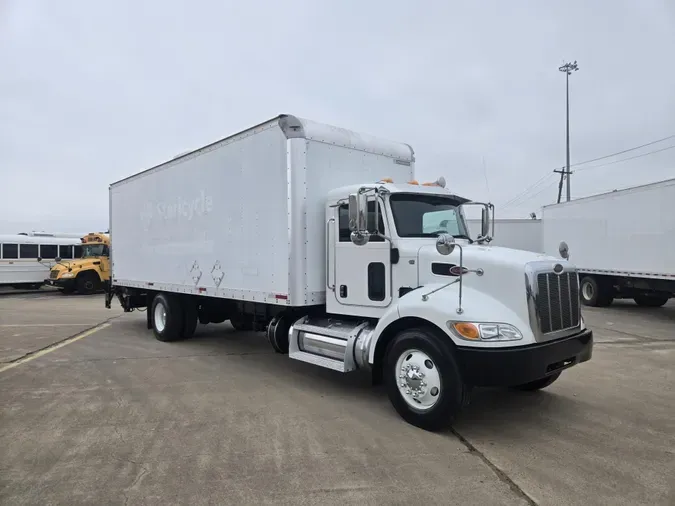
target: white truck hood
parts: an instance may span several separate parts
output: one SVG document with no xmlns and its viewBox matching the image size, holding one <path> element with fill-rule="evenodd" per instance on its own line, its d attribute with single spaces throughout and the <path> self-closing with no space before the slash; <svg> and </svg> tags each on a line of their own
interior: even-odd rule
<svg viewBox="0 0 675 506">
<path fill-rule="evenodd" d="M 484 273 L 480 276 L 473 272 L 465 274 L 462 281 L 465 294 L 462 304 L 467 314 L 485 313 L 486 308 L 476 307 L 486 302 L 484 298 L 470 295 L 479 293 L 489 297 L 516 314 L 521 321 L 529 321 L 529 312 L 527 302 L 526 265 L 532 262 L 539 262 L 539 268 L 549 269 L 545 264 L 550 262 L 550 270 L 558 263 L 569 268 L 574 267 L 563 259 L 521 250 L 472 244 L 462 245 L 463 253 L 462 263 L 464 267 L 471 270 L 482 269 Z M 417 251 L 418 277 L 418 286 L 434 288 L 458 278 L 448 273 L 450 265 L 460 266 L 460 249 L 456 248 L 450 255 L 440 255 L 433 244 L 421 246 Z M 455 292 L 458 287 L 456 283 L 449 291 Z"/>
</svg>

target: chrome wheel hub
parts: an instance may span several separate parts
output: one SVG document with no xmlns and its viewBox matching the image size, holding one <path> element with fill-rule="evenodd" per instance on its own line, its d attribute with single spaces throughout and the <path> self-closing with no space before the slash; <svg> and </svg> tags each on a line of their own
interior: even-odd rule
<svg viewBox="0 0 675 506">
<path fill-rule="evenodd" d="M 440 374 L 432 359 L 425 353 L 419 350 L 410 349 L 400 355 L 396 365 L 396 381 L 401 396 L 410 407 L 418 411 L 424 411 L 432 408 L 439 401 L 441 390 Z"/>
</svg>

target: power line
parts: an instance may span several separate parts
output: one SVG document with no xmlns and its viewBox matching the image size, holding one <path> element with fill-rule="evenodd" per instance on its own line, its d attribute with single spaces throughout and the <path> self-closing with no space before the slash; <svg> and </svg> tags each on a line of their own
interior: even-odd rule
<svg viewBox="0 0 675 506">
<path fill-rule="evenodd" d="M 547 173 L 541 178 L 537 181 L 528 187 L 523 191 L 514 197 L 510 200 L 500 206 L 505 208 L 511 205 L 522 197 L 525 196 L 532 190 L 541 184 L 547 179 L 554 175 L 551 173 Z"/>
<path fill-rule="evenodd" d="M 634 147 L 621 151 L 613 153 L 607 155 L 577 163 L 570 165 L 570 167 L 574 167 L 597 161 L 615 156 L 629 152 L 661 142 L 675 137 L 675 135 L 671 135 L 639 146 Z"/>
<path fill-rule="evenodd" d="M 534 193 L 529 196 L 529 200 L 536 197 L 545 191 L 550 189 L 553 185 L 558 183 L 557 178 L 555 178 L 547 184 Z M 502 206 L 503 209 L 507 209 L 515 206 L 516 207 L 524 203 L 526 201 L 519 201 L 521 202 L 517 202 L 512 205 L 506 206 L 507 205 Z"/>
<path fill-rule="evenodd" d="M 664 151 L 675 148 L 675 145 L 671 145 L 660 149 L 637 155 L 623 159 L 613 161 L 598 165 L 587 167 L 581 167 L 578 171 L 591 169 L 598 168 L 610 165 L 627 161 L 658 153 Z"/>
<path fill-rule="evenodd" d="M 675 137 L 675 134 L 627 149 L 592 159 L 587 160 L 570 165 L 570 167 L 576 167 L 597 161 L 613 157 L 622 154 L 637 150 Z M 518 201 L 527 196 L 527 194 L 541 184 L 553 174 L 550 173 L 545 175 L 520 193 L 499 207 L 505 208 L 510 207 Z M 581 168 L 577 170 L 583 170 L 602 167 L 642 157 L 675 148 L 675 145 L 652 151 L 631 157 L 595 166 Z M 541 191 L 529 196 L 531 198 L 541 193 Z M 544 188 L 551 187 L 549 185 Z"/>
</svg>

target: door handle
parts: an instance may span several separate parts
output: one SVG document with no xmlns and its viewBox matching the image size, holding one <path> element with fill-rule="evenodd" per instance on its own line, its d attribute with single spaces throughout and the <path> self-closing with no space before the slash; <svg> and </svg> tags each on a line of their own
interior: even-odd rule
<svg viewBox="0 0 675 506">
<path fill-rule="evenodd" d="M 326 284 L 327 288 L 334 291 L 335 287 L 334 283 L 331 287 L 330 280 L 330 273 L 329 269 L 330 251 L 331 244 L 330 237 L 330 224 L 335 222 L 335 218 L 330 218 L 326 223 L 326 256 L 325 266 L 326 272 Z"/>
</svg>

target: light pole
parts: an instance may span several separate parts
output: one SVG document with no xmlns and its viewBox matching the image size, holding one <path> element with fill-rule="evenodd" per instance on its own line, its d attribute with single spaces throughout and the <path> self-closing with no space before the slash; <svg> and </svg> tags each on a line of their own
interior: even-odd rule
<svg viewBox="0 0 675 506">
<path fill-rule="evenodd" d="M 573 71 L 579 71 L 576 59 L 573 63 L 566 62 L 561 66 L 559 67 L 559 71 L 566 73 L 566 172 L 566 200 L 570 201 L 571 197 L 570 182 L 570 146 L 569 123 L 569 77 Z"/>
</svg>

